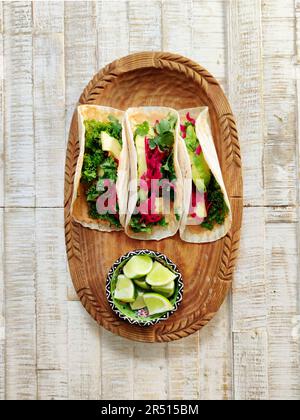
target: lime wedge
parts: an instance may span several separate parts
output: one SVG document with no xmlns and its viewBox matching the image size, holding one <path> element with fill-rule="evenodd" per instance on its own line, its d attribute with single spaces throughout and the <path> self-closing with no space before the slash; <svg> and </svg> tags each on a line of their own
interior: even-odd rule
<svg viewBox="0 0 300 420">
<path fill-rule="evenodd" d="M 127 263 L 125 265 L 123 269 L 125 276 L 131 279 L 134 279 L 142 277 L 146 275 L 151 271 L 153 264 L 153 262 L 151 258 L 147 255 L 137 255 L 132 257 L 131 257 Z"/>
<path fill-rule="evenodd" d="M 135 288 L 133 283 L 130 279 L 123 275 L 119 275 L 117 281 L 116 288 L 114 292 L 114 298 L 123 302 L 134 302 L 135 300 Z"/>
<path fill-rule="evenodd" d="M 171 282 L 176 278 L 176 274 L 175 274 L 167 268 L 160 263 L 156 261 L 155 261 L 153 265 L 153 267 L 151 271 L 147 276 L 146 278 L 146 282 L 152 286 L 157 287 L 164 286 Z"/>
<path fill-rule="evenodd" d="M 151 290 L 151 286 L 147 284 L 144 278 L 140 278 L 142 279 L 133 279 L 134 283 L 139 287 L 142 289 L 147 290 Z"/>
<path fill-rule="evenodd" d="M 166 297 L 170 297 L 174 294 L 175 288 L 175 282 L 174 280 L 164 286 L 156 287 L 152 287 L 154 291 L 163 295 Z"/>
<path fill-rule="evenodd" d="M 130 303 L 131 308 L 132 310 L 136 310 L 144 308 L 146 306 L 145 302 L 143 298 L 144 292 L 140 291 L 138 291 L 138 294 L 136 300 L 132 303 Z"/>
<path fill-rule="evenodd" d="M 159 294 L 155 293 L 145 293 L 143 297 L 145 303 L 148 309 L 149 313 L 149 315 L 153 315 L 159 313 L 165 312 L 173 309 L 173 306 L 169 300 L 165 297 Z"/>
</svg>

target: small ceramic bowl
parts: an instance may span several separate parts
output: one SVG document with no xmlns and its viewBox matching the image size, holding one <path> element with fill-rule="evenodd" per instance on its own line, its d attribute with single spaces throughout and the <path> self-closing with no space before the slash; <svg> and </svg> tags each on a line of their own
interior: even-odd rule
<svg viewBox="0 0 300 420">
<path fill-rule="evenodd" d="M 129 323 L 144 326 L 151 326 L 169 318 L 177 309 L 182 300 L 183 292 L 183 283 L 181 274 L 174 263 L 165 255 L 161 253 L 146 249 L 129 251 L 128 253 L 120 257 L 113 265 L 109 271 L 106 282 L 106 295 L 109 303 L 112 309 L 120 318 L 129 322 Z M 136 255 L 148 255 L 155 260 L 161 263 L 177 275 L 175 282 L 175 292 L 169 300 L 173 305 L 173 309 L 169 311 L 162 313 L 149 316 L 145 310 L 132 310 L 129 304 L 121 302 L 113 298 L 113 293 L 115 289 L 117 278 L 123 267 L 129 259 Z"/>
</svg>

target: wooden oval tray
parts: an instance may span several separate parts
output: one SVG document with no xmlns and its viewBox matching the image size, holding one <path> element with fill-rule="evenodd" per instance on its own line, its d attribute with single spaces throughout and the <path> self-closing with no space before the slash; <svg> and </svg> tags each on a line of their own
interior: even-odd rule
<svg viewBox="0 0 300 420">
<path fill-rule="evenodd" d="M 160 242 L 148 241 L 139 241 L 128 238 L 124 233 L 102 233 L 85 228 L 73 221 L 69 215 L 74 173 L 79 152 L 76 109 L 71 124 L 66 158 L 65 179 L 65 232 L 67 253 L 71 275 L 75 288 L 84 307 L 97 322 L 108 330 L 129 339 L 147 342 L 163 342 L 179 339 L 195 332 L 205 325 L 214 315 L 222 303 L 231 285 L 233 272 L 239 244 L 242 215 L 242 175 L 240 151 L 235 121 L 227 100 L 217 81 L 204 68 L 192 61 L 179 55 L 160 52 L 145 52 L 127 56 L 111 63 L 95 75 L 84 90 L 79 100 L 80 104 L 98 104 L 110 106 L 124 110 L 130 106 L 153 105 L 169 106 L 178 109 L 205 105 L 209 107 L 214 139 L 233 213 L 233 223 L 230 232 L 221 240 L 208 244 L 190 244 L 181 241 L 178 235 Z M 124 253 L 137 248 L 147 248 L 164 253 L 177 264 L 183 275 L 184 285 L 183 301 L 178 311 L 167 320 L 151 327 L 134 326 L 120 319 L 112 312 L 105 294 L 105 284 L 107 273 L 114 261 Z"/>
</svg>

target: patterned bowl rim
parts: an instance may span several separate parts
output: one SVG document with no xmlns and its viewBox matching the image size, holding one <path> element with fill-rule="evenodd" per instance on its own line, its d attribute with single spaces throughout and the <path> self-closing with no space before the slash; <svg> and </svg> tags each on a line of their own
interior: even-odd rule
<svg viewBox="0 0 300 420">
<path fill-rule="evenodd" d="M 111 307 L 114 312 L 122 319 L 127 321 L 131 324 L 139 325 L 144 327 L 147 326 L 151 326 L 169 318 L 178 308 L 183 298 L 183 283 L 182 276 L 175 263 L 171 260 L 164 254 L 159 252 L 147 249 L 139 249 L 130 251 L 118 258 L 111 267 L 108 273 L 106 281 L 106 296 Z M 174 308 L 171 310 L 166 312 L 160 317 L 144 322 L 130 317 L 126 315 L 118 309 L 114 303 L 110 288 L 110 285 L 115 271 L 123 261 L 135 255 L 148 255 L 154 258 L 162 261 L 171 268 L 175 272 L 177 276 L 178 290 L 176 300 L 174 304 Z"/>
</svg>

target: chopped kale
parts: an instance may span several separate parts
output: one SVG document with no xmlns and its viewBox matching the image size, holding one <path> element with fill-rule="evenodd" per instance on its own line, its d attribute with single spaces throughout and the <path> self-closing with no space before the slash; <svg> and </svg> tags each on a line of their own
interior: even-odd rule
<svg viewBox="0 0 300 420">
<path fill-rule="evenodd" d="M 107 221 L 109 222 L 111 226 L 120 227 L 121 227 L 120 221 L 119 220 L 118 215 L 111 214 L 108 212 L 104 214 L 99 214 L 97 211 L 96 204 L 97 203 L 94 202 L 90 203 L 89 212 L 90 217 L 94 219 L 98 219 L 102 220 Z"/>
<path fill-rule="evenodd" d="M 201 226 L 209 230 L 212 230 L 215 224 L 219 224 L 219 225 L 223 224 L 227 215 L 229 210 L 224 199 L 223 193 L 216 179 L 212 176 L 209 184 L 207 190 L 207 201 L 209 204 L 208 213 L 206 217 L 202 223 Z"/>
<path fill-rule="evenodd" d="M 138 214 L 139 215 L 132 215 L 131 219 L 130 224 L 129 224 L 133 231 L 133 232 L 137 233 L 142 232 L 151 233 L 153 227 L 158 225 L 161 226 L 167 226 L 168 224 L 164 216 L 160 221 L 153 223 L 145 223 L 142 218 L 142 215 Z"/>
</svg>

